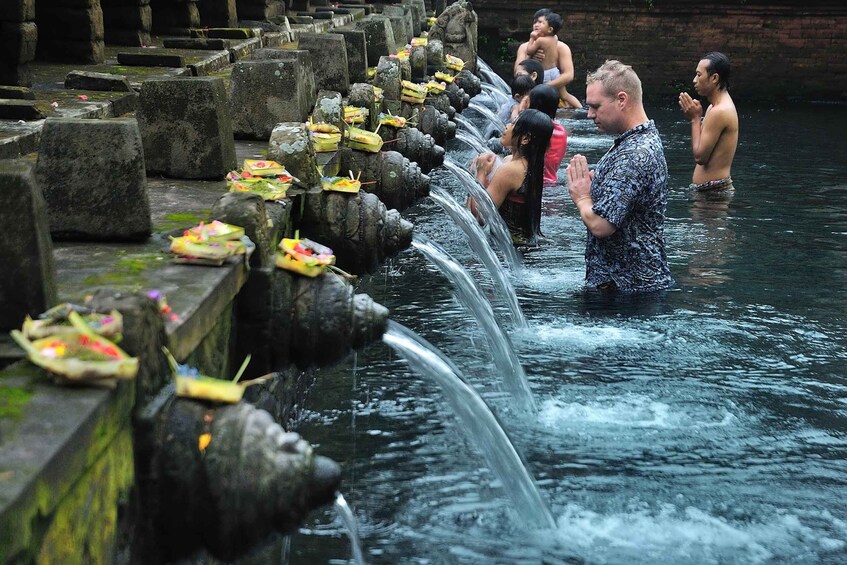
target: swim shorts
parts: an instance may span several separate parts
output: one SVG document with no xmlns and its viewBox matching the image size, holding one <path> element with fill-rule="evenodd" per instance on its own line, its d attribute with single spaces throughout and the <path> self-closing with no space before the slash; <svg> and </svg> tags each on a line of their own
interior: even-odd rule
<svg viewBox="0 0 847 565">
<path fill-rule="evenodd" d="M 696 192 L 727 191 L 734 190 L 733 183 L 731 177 L 726 177 L 726 178 L 708 181 L 698 184 L 689 184 L 689 190 Z"/>
<path fill-rule="evenodd" d="M 560 72 L 559 69 L 554 67 L 555 68 L 546 69 L 544 72 L 544 78 L 542 82 L 547 83 L 551 81 L 560 76 Z"/>
</svg>

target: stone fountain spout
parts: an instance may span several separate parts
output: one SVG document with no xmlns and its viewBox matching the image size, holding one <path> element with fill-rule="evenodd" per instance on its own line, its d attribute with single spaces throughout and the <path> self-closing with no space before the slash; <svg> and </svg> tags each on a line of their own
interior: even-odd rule
<svg viewBox="0 0 847 565">
<path fill-rule="evenodd" d="M 311 446 L 296 433 L 287 432 L 266 412 L 244 402 L 232 405 L 217 405 L 173 396 L 173 387 L 166 387 L 140 415 L 137 454 L 139 488 L 145 528 L 144 560 L 148 562 L 168 561 L 185 557 L 203 548 L 218 559 L 229 561 L 237 558 L 272 532 L 289 533 L 298 527 L 312 509 L 332 502 L 340 482 L 340 467 L 333 461 L 315 454 Z"/>
</svg>

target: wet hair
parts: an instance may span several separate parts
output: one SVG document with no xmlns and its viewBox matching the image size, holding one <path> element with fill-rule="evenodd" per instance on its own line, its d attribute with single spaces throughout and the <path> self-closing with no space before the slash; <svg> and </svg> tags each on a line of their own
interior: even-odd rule
<svg viewBox="0 0 847 565">
<path fill-rule="evenodd" d="M 511 86 L 511 93 L 513 97 L 517 95 L 523 96 L 529 93 L 536 85 L 535 79 L 528 75 L 519 75 L 513 78 Z"/>
<path fill-rule="evenodd" d="M 513 124 L 512 133 L 514 154 L 527 160 L 525 204 L 526 217 L 523 223 L 525 235 L 532 240 L 540 234 L 541 203 L 543 187 L 544 158 L 549 145 L 553 130 L 553 124 L 551 118 L 543 112 L 533 109 L 527 109 L 520 114 Z"/>
<path fill-rule="evenodd" d="M 719 77 L 718 86 L 722 91 L 728 89 L 731 70 L 729 58 L 724 53 L 713 51 L 703 55 L 702 60 L 708 60 L 707 71 L 710 76 L 717 73 Z"/>
<path fill-rule="evenodd" d="M 562 17 L 558 14 L 552 11 L 545 15 L 547 22 L 551 27 L 555 36 L 562 27 L 563 23 Z"/>
<path fill-rule="evenodd" d="M 542 84 L 544 80 L 544 69 L 542 63 L 534 59 L 525 59 L 519 63 L 520 68 L 521 66 L 530 76 L 533 72 L 536 73 L 535 85 Z"/>
<path fill-rule="evenodd" d="M 541 85 L 537 85 L 530 91 L 529 98 L 529 108 L 536 109 L 548 115 L 551 119 L 555 118 L 560 99 L 558 90 L 547 84 Z"/>
<path fill-rule="evenodd" d="M 641 81 L 631 66 L 622 63 L 616 60 L 608 60 L 595 71 L 587 75 L 586 86 L 598 81 L 602 85 L 606 95 L 612 97 L 616 97 L 617 93 L 622 91 L 628 94 L 629 98 L 635 102 L 640 103 L 642 99 L 642 90 Z"/>
<path fill-rule="evenodd" d="M 546 17 L 552 10 L 548 8 L 543 8 L 536 11 L 533 17 L 533 23 L 541 17 Z"/>
</svg>

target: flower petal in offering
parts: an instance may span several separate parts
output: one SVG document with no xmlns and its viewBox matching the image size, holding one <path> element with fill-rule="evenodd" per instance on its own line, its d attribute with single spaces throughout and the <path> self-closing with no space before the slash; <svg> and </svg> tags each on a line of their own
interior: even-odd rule
<svg viewBox="0 0 847 565">
<path fill-rule="evenodd" d="M 206 224 L 202 222 L 197 226 L 195 226 L 186 231 L 185 235 L 191 235 L 210 240 L 214 239 L 221 240 L 237 240 L 245 235 L 244 228 L 215 220 Z"/>
<path fill-rule="evenodd" d="M 242 166 L 243 171 L 253 176 L 259 176 L 263 177 L 284 175 L 288 174 L 284 166 L 274 161 L 268 160 L 259 160 L 245 159 Z"/>
<path fill-rule="evenodd" d="M 261 177 L 256 177 L 237 180 L 232 180 L 227 182 L 229 192 L 251 192 L 259 195 L 266 201 L 278 201 L 284 199 L 287 195 L 287 191 L 291 185 L 291 181 L 283 182 L 277 178 L 269 177 L 265 178 Z"/>
<path fill-rule="evenodd" d="M 421 85 L 405 80 L 400 82 L 402 87 L 400 99 L 413 104 L 423 104 L 427 94 L 427 90 L 426 86 Z"/>
<path fill-rule="evenodd" d="M 379 123 L 382 125 L 393 126 L 391 127 L 401 128 L 406 126 L 406 118 L 399 116 L 391 114 L 379 113 Z"/>
<path fill-rule="evenodd" d="M 198 369 L 182 364 L 177 364 L 170 352 L 163 348 L 174 376 L 176 396 L 222 403 L 237 403 L 242 399 L 245 389 L 249 386 L 270 380 L 274 374 L 266 375 L 252 380 L 239 382 L 240 377 L 250 360 L 250 355 L 246 358 L 233 380 L 228 380 L 211 377 L 201 374 Z"/>
<path fill-rule="evenodd" d="M 176 255 L 173 261 L 181 263 L 220 266 L 230 256 L 247 253 L 247 248 L 244 242 L 244 230 L 240 227 L 216 221 L 209 224 L 201 224 L 185 231 L 183 237 L 171 237 L 170 251 Z"/>
<path fill-rule="evenodd" d="M 354 127 L 350 127 L 347 132 L 348 140 L 348 146 L 353 149 L 376 153 L 380 151 L 383 144 L 383 140 L 378 134 L 362 129 Z"/>
<path fill-rule="evenodd" d="M 88 382 L 99 385 L 114 386 L 114 379 L 134 379 L 138 370 L 138 358 L 131 357 L 110 340 L 95 333 L 77 312 L 70 312 L 68 319 L 76 332 L 48 336 L 31 341 L 21 331 L 13 330 L 10 335 L 26 352 L 31 362 L 45 369 L 64 382 Z"/>
<path fill-rule="evenodd" d="M 440 71 L 436 71 L 434 74 L 435 80 L 442 81 L 449 84 L 454 82 L 455 76 L 449 73 L 444 72 Z"/>
<path fill-rule="evenodd" d="M 281 268 L 311 277 L 315 277 L 324 272 L 327 267 L 335 263 L 335 256 L 330 248 L 305 238 L 297 239 L 291 239 L 285 238 L 280 242 L 279 247 L 280 252 L 277 253 L 276 265 Z"/>
<path fill-rule="evenodd" d="M 97 335 L 118 341 L 121 337 L 122 327 L 122 316 L 117 310 L 113 310 L 106 314 L 94 312 L 89 309 L 70 304 L 62 304 L 43 313 L 35 320 L 27 316 L 24 321 L 21 331 L 26 338 L 30 340 L 53 336 L 78 333 L 77 329 L 70 323 L 69 316 L 71 312 L 76 312 L 87 326 Z"/>
<path fill-rule="evenodd" d="M 445 64 L 447 68 L 453 70 L 457 72 L 462 72 L 464 65 L 464 61 L 456 56 L 445 54 Z"/>
<path fill-rule="evenodd" d="M 426 85 L 428 92 L 434 94 L 440 94 L 444 92 L 446 88 L 446 83 L 430 80 Z"/>
<path fill-rule="evenodd" d="M 423 47 L 427 46 L 428 40 L 426 37 L 416 37 L 411 39 L 411 44 L 409 44 L 413 47 Z"/>
<path fill-rule="evenodd" d="M 357 178 L 336 176 L 334 177 L 322 177 L 321 182 L 322 190 L 341 192 L 354 193 L 358 193 L 361 187 L 361 181 Z"/>
</svg>

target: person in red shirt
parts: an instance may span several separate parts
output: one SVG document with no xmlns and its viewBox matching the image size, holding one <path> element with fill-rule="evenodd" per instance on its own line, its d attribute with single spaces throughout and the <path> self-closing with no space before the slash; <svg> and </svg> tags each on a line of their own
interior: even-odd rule
<svg viewBox="0 0 847 565">
<path fill-rule="evenodd" d="M 553 133 L 544 160 L 544 186 L 551 186 L 559 184 L 557 174 L 567 149 L 567 133 L 563 125 L 557 122 L 555 118 L 559 102 L 559 92 L 553 87 L 546 84 L 534 86 L 523 103 L 525 107 L 539 110 L 549 116 L 553 122 Z"/>
</svg>

